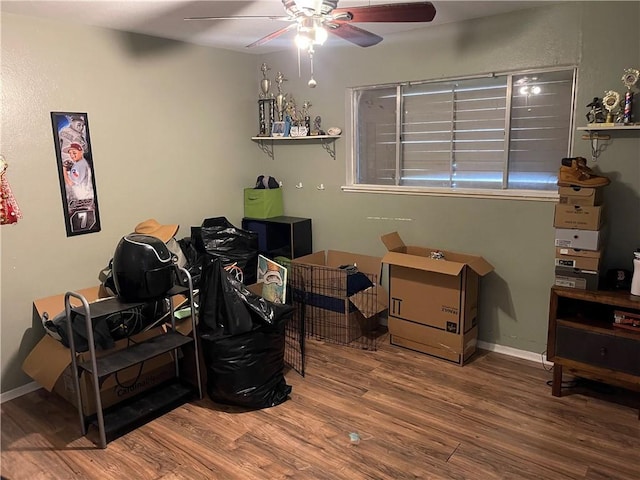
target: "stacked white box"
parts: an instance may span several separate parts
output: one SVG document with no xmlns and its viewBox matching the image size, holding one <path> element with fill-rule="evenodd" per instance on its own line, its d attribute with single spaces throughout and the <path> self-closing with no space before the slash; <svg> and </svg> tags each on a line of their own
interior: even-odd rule
<svg viewBox="0 0 640 480">
<path fill-rule="evenodd" d="M 555 208 L 554 220 L 556 253 L 555 260 L 555 285 L 565 287 L 589 290 L 598 290 L 600 271 L 600 263 L 604 241 L 604 208 L 602 204 L 602 187 L 594 188 L 572 186 L 559 188 L 560 199 Z"/>
</svg>

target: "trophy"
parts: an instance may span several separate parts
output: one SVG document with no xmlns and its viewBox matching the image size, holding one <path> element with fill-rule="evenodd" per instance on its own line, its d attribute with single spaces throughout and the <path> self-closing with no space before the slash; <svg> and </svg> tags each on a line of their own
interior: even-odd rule
<svg viewBox="0 0 640 480">
<path fill-rule="evenodd" d="M 603 123 L 605 120 L 603 109 L 602 100 L 598 97 L 593 97 L 593 99 L 586 107 L 590 108 L 589 112 L 586 115 L 587 122 L 590 124 L 595 123 Z"/>
<path fill-rule="evenodd" d="M 620 103 L 620 93 L 611 90 L 606 92 L 602 100 L 603 106 L 607 110 L 606 123 L 613 123 L 613 115 L 617 110 Z"/>
<path fill-rule="evenodd" d="M 309 110 L 312 105 L 310 101 L 306 101 L 303 103 L 302 110 L 302 115 L 304 123 L 304 128 L 306 129 L 306 133 L 304 133 L 308 136 L 311 135 L 311 121 L 309 113 Z"/>
<path fill-rule="evenodd" d="M 286 95 L 282 91 L 282 83 L 287 80 L 282 72 L 278 72 L 276 76 L 276 80 L 278 93 L 275 98 L 275 109 L 278 117 L 278 121 L 284 121 L 284 113 L 287 108 L 287 102 Z"/>
<path fill-rule="evenodd" d="M 263 77 L 260 83 L 260 97 L 261 99 L 269 97 L 269 93 L 271 82 L 267 77 L 267 73 L 270 69 L 266 63 L 262 63 L 261 69 Z"/>
<path fill-rule="evenodd" d="M 636 69 L 625 69 L 624 74 L 622 78 L 623 84 L 626 86 L 627 90 L 624 97 L 623 122 L 625 124 L 632 124 L 632 113 L 633 91 L 634 86 L 636 85 L 640 76 L 640 71 Z"/>
<path fill-rule="evenodd" d="M 269 93 L 270 85 L 270 81 L 267 77 L 267 73 L 270 69 L 265 62 L 261 66 L 263 77 L 260 83 L 260 91 L 258 103 L 259 103 L 259 131 L 258 136 L 270 136 L 274 119 L 274 100 Z"/>
</svg>

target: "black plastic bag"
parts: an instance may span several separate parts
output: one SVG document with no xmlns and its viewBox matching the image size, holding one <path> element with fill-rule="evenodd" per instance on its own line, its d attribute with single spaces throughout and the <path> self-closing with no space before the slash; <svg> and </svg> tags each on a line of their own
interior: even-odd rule
<svg viewBox="0 0 640 480">
<path fill-rule="evenodd" d="M 202 271 L 202 264 L 205 253 L 203 252 L 199 252 L 196 247 L 194 241 L 191 237 L 185 237 L 177 241 L 187 260 L 187 264 L 185 267 L 189 273 L 192 279 L 193 288 L 198 289 L 200 286 Z"/>
<path fill-rule="evenodd" d="M 277 405 L 285 401 L 291 391 L 284 378 L 285 327 L 293 314 L 293 307 L 269 302 L 250 291 L 226 272 L 218 258 L 205 263 L 202 282 L 199 330 L 207 372 L 207 391 L 211 399 L 215 402 L 252 408 L 265 408 Z"/>
<path fill-rule="evenodd" d="M 224 267 L 238 280 L 247 285 L 255 283 L 257 273 L 258 243 L 258 235 L 254 232 L 237 228 L 224 217 L 216 217 L 203 220 L 201 227 L 192 227 L 192 236 L 196 249 L 209 255 L 220 259 Z"/>
<path fill-rule="evenodd" d="M 266 325 L 245 334 L 215 338 L 202 337 L 202 348 L 207 370 L 207 393 L 214 402 L 251 408 L 267 408 L 285 402 L 292 389 L 286 382 L 284 376 L 285 320 L 273 326 Z"/>
<path fill-rule="evenodd" d="M 201 280 L 199 320 L 201 328 L 201 332 L 216 335 L 235 335 L 253 330 L 253 321 L 241 297 L 231 285 L 231 279 L 225 270 L 219 258 L 206 258 L 203 263 L 203 271 Z"/>
<path fill-rule="evenodd" d="M 272 303 L 248 290 L 246 286 L 237 280 L 227 272 L 220 259 L 214 258 L 204 260 L 200 296 L 199 318 L 201 327 L 201 333 L 217 335 L 235 335 L 248 332 L 262 325 L 274 325 L 278 319 L 292 313 L 294 307 Z"/>
</svg>

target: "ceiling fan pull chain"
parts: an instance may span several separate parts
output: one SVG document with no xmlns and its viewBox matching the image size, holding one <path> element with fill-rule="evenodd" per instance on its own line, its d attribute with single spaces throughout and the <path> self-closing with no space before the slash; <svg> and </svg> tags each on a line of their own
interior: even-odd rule
<svg viewBox="0 0 640 480">
<path fill-rule="evenodd" d="M 311 73 L 311 77 L 308 83 L 309 88 L 314 88 L 317 86 L 317 82 L 314 78 L 313 59 L 313 55 L 314 51 L 312 47 L 309 48 L 310 67 Z"/>
</svg>

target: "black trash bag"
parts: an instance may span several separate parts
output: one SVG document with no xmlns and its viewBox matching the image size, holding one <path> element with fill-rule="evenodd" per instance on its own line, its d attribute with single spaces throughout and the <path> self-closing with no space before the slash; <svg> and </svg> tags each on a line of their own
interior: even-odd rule
<svg viewBox="0 0 640 480">
<path fill-rule="evenodd" d="M 214 402 L 251 408 L 266 408 L 275 406 L 286 401 L 292 389 L 286 382 L 283 374 L 284 368 L 285 329 L 287 319 L 283 319 L 275 325 L 264 325 L 250 332 L 239 335 L 214 338 L 210 338 L 205 335 L 201 339 L 203 354 L 207 370 L 207 393 Z"/>
<path fill-rule="evenodd" d="M 199 321 L 202 334 L 219 335 L 236 335 L 248 332 L 263 324 L 274 325 L 277 319 L 293 310 L 293 307 L 272 303 L 248 290 L 244 285 L 227 272 L 220 259 L 209 257 L 203 263 L 203 270 L 200 293 Z"/>
<path fill-rule="evenodd" d="M 252 408 L 266 408 L 285 402 L 292 388 L 286 384 L 283 373 L 284 367 L 285 328 L 293 313 L 293 306 L 274 304 L 251 292 L 241 283 L 226 272 L 219 259 L 214 259 L 205 263 L 201 293 L 200 320 L 198 327 L 202 343 L 203 355 L 207 369 L 207 391 L 211 399 L 215 402 Z"/>
<path fill-rule="evenodd" d="M 185 268 L 189 273 L 191 277 L 194 289 L 198 289 L 200 286 L 202 271 L 202 264 L 204 256 L 204 253 L 197 250 L 193 240 L 191 237 L 185 237 L 177 241 L 187 261 Z"/>
<path fill-rule="evenodd" d="M 204 220 L 201 227 L 192 227 L 191 233 L 195 248 L 199 251 L 215 257 L 220 258 L 224 267 L 241 282 L 247 285 L 255 283 L 257 278 L 258 240 L 258 235 L 254 232 L 237 228 L 224 217 L 217 217 Z"/>
<path fill-rule="evenodd" d="M 199 322 L 202 332 L 217 335 L 235 335 L 253 330 L 253 321 L 241 297 L 231 285 L 231 279 L 225 270 L 220 259 L 209 257 L 203 261 L 203 271 L 201 280 L 200 297 Z"/>
</svg>

